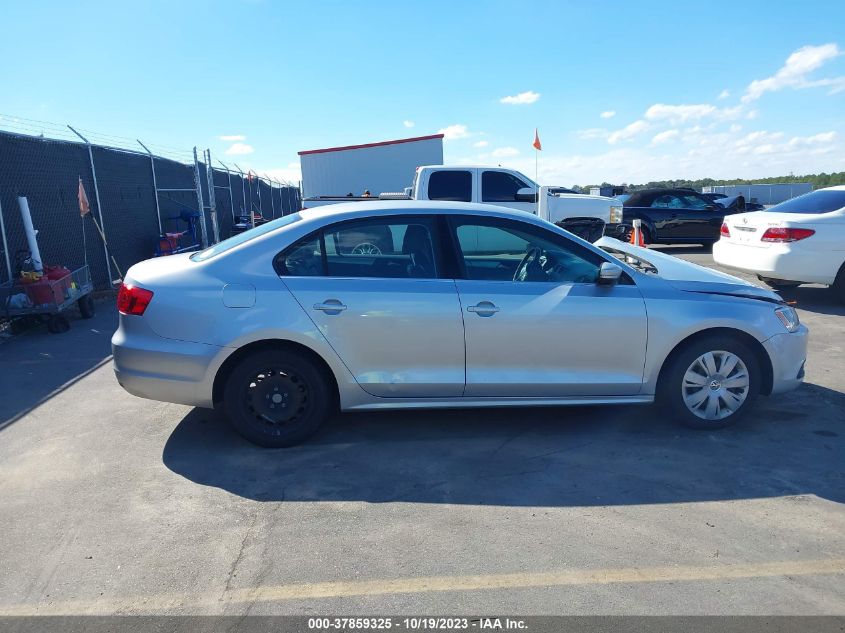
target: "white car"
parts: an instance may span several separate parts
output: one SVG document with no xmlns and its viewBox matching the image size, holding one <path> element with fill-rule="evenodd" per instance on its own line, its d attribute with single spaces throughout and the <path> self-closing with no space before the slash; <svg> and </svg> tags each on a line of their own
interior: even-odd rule
<svg viewBox="0 0 845 633">
<path fill-rule="evenodd" d="M 832 286 L 841 301 L 845 301 L 845 185 L 816 190 L 774 206 L 767 210 L 727 216 L 722 226 L 720 240 L 714 245 L 713 256 L 716 263 L 729 268 L 754 273 L 763 281 L 776 288 L 794 287 L 804 283 L 816 283 Z"/>
</svg>

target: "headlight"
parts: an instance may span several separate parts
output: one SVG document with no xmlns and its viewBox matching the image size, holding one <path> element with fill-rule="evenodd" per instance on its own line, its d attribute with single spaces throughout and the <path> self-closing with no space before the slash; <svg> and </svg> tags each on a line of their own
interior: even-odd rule
<svg viewBox="0 0 845 633">
<path fill-rule="evenodd" d="M 610 224 L 618 224 L 622 222 L 623 218 L 623 206 L 610 206 Z"/>
<path fill-rule="evenodd" d="M 775 313 L 788 332 L 795 332 L 799 328 L 800 322 L 797 312 L 791 307 L 787 306 L 782 306 L 775 309 Z"/>
</svg>

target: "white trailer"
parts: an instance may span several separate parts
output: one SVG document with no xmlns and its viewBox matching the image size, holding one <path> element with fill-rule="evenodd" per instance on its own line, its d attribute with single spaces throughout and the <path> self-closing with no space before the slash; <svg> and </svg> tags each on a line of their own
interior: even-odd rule
<svg viewBox="0 0 845 633">
<path fill-rule="evenodd" d="M 424 136 L 364 144 L 303 151 L 299 151 L 302 175 L 303 198 L 360 196 L 367 190 L 376 198 L 380 193 L 401 191 L 410 186 L 417 166 L 443 163 L 443 134 Z"/>
</svg>

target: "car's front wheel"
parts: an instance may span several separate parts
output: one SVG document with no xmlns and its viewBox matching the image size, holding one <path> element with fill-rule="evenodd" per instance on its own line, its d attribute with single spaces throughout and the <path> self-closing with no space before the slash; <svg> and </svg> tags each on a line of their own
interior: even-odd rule
<svg viewBox="0 0 845 633">
<path fill-rule="evenodd" d="M 689 344 L 673 357 L 662 374 L 659 397 L 663 405 L 667 407 L 675 419 L 686 426 L 699 429 L 716 429 L 730 425 L 746 414 L 760 390 L 761 375 L 759 362 L 753 351 L 739 341 L 727 336 L 712 336 Z"/>
<path fill-rule="evenodd" d="M 300 443 L 315 433 L 329 416 L 333 400 L 329 382 L 321 369 L 306 356 L 289 351 L 273 350 L 252 354 L 239 361 L 229 374 L 224 389 L 223 411 L 236 431 L 251 442 L 266 447 L 287 447 Z"/>
</svg>

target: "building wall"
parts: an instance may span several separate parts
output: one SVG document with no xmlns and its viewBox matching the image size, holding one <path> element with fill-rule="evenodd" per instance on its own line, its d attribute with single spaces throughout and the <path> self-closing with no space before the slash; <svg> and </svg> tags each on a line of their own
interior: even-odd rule
<svg viewBox="0 0 845 633">
<path fill-rule="evenodd" d="M 723 193 L 729 196 L 742 195 L 749 201 L 767 205 L 773 205 L 803 194 L 811 192 L 813 188 L 812 183 L 782 183 L 778 184 L 766 184 L 734 185 L 703 187 L 703 193 Z"/>
<path fill-rule="evenodd" d="M 367 189 L 374 196 L 386 192 L 398 192 L 412 185 L 416 166 L 443 163 L 443 152 L 442 137 L 423 140 L 350 149 L 343 149 L 300 154 L 302 177 L 303 197 L 330 196 L 344 196 L 349 193 L 359 196 Z"/>
</svg>

